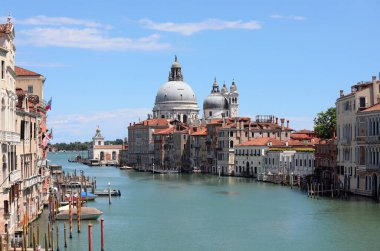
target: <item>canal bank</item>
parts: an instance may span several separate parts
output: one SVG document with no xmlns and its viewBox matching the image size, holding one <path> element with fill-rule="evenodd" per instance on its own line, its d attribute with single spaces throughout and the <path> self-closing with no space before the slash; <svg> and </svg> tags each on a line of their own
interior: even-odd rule
<svg viewBox="0 0 380 251">
<path fill-rule="evenodd" d="M 123 170 L 111 167 L 97 167 L 93 168 L 75 163 L 67 163 L 70 153 L 48 155 L 53 164 L 62 164 L 65 171 L 83 170 L 91 177 L 96 177 L 98 189 L 106 189 L 109 181 L 112 188 L 120 189 L 123 195 L 119 198 L 112 198 L 112 205 L 108 206 L 108 198 L 97 198 L 95 202 L 90 202 L 88 206 L 93 206 L 104 212 L 105 226 L 105 250 L 274 250 L 362 250 L 377 249 L 380 245 L 378 236 L 380 217 L 380 205 L 370 200 L 361 200 L 343 201 L 327 199 L 315 200 L 307 198 L 305 194 L 297 190 L 265 183 L 260 183 L 250 179 L 229 177 L 220 177 L 197 174 L 161 175 Z M 87 250 L 87 222 L 82 222 L 82 234 L 74 233 L 71 245 L 67 250 Z M 100 221 L 92 221 L 94 237 L 94 250 L 100 250 Z"/>
</svg>

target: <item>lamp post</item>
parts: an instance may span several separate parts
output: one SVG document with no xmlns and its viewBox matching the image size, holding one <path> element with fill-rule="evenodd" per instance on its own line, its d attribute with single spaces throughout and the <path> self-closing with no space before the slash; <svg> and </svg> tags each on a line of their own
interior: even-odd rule
<svg viewBox="0 0 380 251">
<path fill-rule="evenodd" d="M 109 201 L 109 205 L 111 205 L 111 191 L 110 187 L 111 183 L 109 181 L 108 184 L 108 189 Z"/>
</svg>

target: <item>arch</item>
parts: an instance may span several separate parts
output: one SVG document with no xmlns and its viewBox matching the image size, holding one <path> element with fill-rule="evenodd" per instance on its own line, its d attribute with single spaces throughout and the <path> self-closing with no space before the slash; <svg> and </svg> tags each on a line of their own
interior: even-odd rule
<svg viewBox="0 0 380 251">
<path fill-rule="evenodd" d="M 187 119 L 188 119 L 187 115 L 183 115 L 183 123 L 187 123 Z"/>
<path fill-rule="evenodd" d="M 231 140 L 230 143 L 230 148 L 233 148 L 234 146 L 233 140 Z"/>
<path fill-rule="evenodd" d="M 115 152 L 117 151 L 113 151 L 112 154 L 112 160 L 116 160 L 117 153 Z"/>
<path fill-rule="evenodd" d="M 105 155 L 103 151 L 101 151 L 100 154 L 100 160 L 104 160 Z"/>
</svg>

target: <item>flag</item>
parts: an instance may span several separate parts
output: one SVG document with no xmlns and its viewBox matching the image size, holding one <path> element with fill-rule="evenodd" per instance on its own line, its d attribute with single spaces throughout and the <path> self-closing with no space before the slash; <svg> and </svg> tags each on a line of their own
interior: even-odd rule
<svg viewBox="0 0 380 251">
<path fill-rule="evenodd" d="M 47 103 L 45 107 L 45 111 L 51 110 L 52 100 L 52 98 L 50 98 L 50 99 Z"/>
<path fill-rule="evenodd" d="M 53 139 L 53 131 L 54 130 L 50 129 L 49 134 L 48 132 L 46 136 L 47 140 L 49 140 L 49 141 Z"/>
</svg>

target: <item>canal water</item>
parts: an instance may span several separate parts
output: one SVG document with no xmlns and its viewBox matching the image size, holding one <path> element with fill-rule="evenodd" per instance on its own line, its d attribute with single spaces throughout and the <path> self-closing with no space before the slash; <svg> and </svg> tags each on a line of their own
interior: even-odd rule
<svg viewBox="0 0 380 251">
<path fill-rule="evenodd" d="M 60 153 L 48 155 L 52 164 L 62 164 L 65 171 L 84 170 L 86 176 L 96 177 L 98 189 L 106 189 L 109 181 L 112 189 L 120 189 L 122 194 L 120 198 L 113 197 L 110 206 L 107 198 L 99 198 L 87 204 L 104 212 L 105 228 L 105 250 L 228 250 L 380 250 L 380 205 L 370 200 L 354 199 L 347 201 L 324 199 L 310 199 L 303 193 L 297 190 L 243 178 L 225 177 L 197 174 L 164 175 L 121 170 L 114 167 L 91 167 L 67 161 L 74 153 Z M 100 220 L 98 221 L 83 221 L 81 235 L 74 231 L 73 239 L 69 241 L 67 250 L 88 250 L 87 241 L 87 226 L 90 222 L 93 226 L 94 250 L 100 250 Z M 47 224 L 43 218 L 37 221 L 43 229 Z M 61 251 L 64 243 L 61 239 Z M 74 223 L 74 230 L 78 229 Z"/>
</svg>

